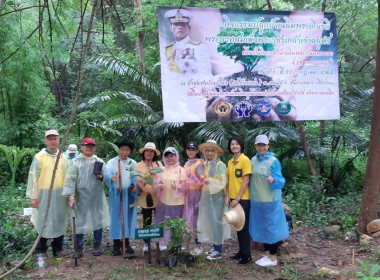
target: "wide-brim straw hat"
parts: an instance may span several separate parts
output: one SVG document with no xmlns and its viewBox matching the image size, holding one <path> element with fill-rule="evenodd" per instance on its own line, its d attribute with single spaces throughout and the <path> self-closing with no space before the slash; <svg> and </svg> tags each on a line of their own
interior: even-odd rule
<svg viewBox="0 0 380 280">
<path fill-rule="evenodd" d="M 209 139 L 211 140 L 207 140 L 206 143 L 199 145 L 199 151 L 204 154 L 204 150 L 207 148 L 211 148 L 217 150 L 219 158 L 223 153 L 223 149 L 217 145 L 215 140 Z"/>
<path fill-rule="evenodd" d="M 159 200 L 158 199 L 157 195 L 155 193 L 151 194 L 152 202 L 153 200 L 153 204 L 152 206 L 148 206 L 147 200 L 148 196 L 148 194 L 144 192 L 143 192 L 138 196 L 138 200 L 137 201 L 139 206 L 143 208 L 148 209 L 155 208 L 157 205 Z"/>
<path fill-rule="evenodd" d="M 144 147 L 139 149 L 139 151 L 141 154 L 146 150 L 154 150 L 157 156 L 161 156 L 159 155 L 161 154 L 159 150 L 156 149 L 156 145 L 152 142 L 147 142 Z"/>
<path fill-rule="evenodd" d="M 243 209 L 241 205 L 238 203 L 235 207 L 231 209 L 227 212 L 223 214 L 223 219 L 226 223 L 231 225 L 231 226 L 235 231 L 239 231 L 243 229 L 245 222 L 245 214 Z"/>
</svg>

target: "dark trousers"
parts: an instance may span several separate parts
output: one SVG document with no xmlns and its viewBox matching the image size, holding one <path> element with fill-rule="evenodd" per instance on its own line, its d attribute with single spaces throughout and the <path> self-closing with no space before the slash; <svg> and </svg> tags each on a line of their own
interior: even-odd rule
<svg viewBox="0 0 380 280">
<path fill-rule="evenodd" d="M 93 232 L 94 239 L 93 242 L 95 244 L 100 244 L 102 241 L 102 237 L 103 229 L 101 228 L 94 231 Z M 84 234 L 76 234 L 76 244 L 80 246 L 84 244 Z"/>
<path fill-rule="evenodd" d="M 245 200 L 241 199 L 239 202 L 243 209 L 245 214 L 245 223 L 243 229 L 237 232 L 238 241 L 239 245 L 239 250 L 238 254 L 239 254 L 241 258 L 246 258 L 251 257 L 251 244 L 249 231 L 249 227 L 250 207 L 250 200 Z M 231 201 L 233 200 L 232 198 Z"/>
<path fill-rule="evenodd" d="M 152 224 L 152 221 L 153 211 L 155 211 L 155 208 L 142 208 L 141 212 L 143 217 L 143 226 L 144 228 Z M 144 239 L 144 240 L 147 244 L 149 241 L 149 239 Z"/>
<path fill-rule="evenodd" d="M 51 243 L 52 250 L 53 252 L 54 253 L 62 251 L 63 243 L 64 236 L 63 235 L 56 238 L 53 238 L 53 240 Z M 48 247 L 47 244 L 48 238 L 44 238 L 42 236 L 36 248 L 36 253 L 46 253 Z"/>
<path fill-rule="evenodd" d="M 120 250 L 122 247 L 122 239 L 113 239 L 113 245 L 114 251 Z M 129 248 L 130 246 L 129 238 L 125 238 L 126 248 Z"/>
<path fill-rule="evenodd" d="M 264 242 L 264 245 L 265 251 L 269 251 L 270 254 L 273 255 L 277 254 L 278 249 L 280 246 L 282 242 L 281 241 L 273 244 L 265 244 Z"/>
</svg>

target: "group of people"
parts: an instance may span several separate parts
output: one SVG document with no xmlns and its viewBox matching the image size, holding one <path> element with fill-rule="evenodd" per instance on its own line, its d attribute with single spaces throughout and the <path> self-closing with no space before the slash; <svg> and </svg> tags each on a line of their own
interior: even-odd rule
<svg viewBox="0 0 380 280">
<path fill-rule="evenodd" d="M 137 212 L 139 206 L 143 219 L 143 228 L 153 223 L 158 226 L 167 219 L 183 218 L 187 222 L 196 245 L 192 253 L 197 254 L 202 253 L 202 244 L 206 242 L 214 245 L 208 253 L 207 260 L 221 259 L 223 241 L 231 237 L 230 225 L 223 220 L 223 215 L 227 210 L 241 207 L 245 220 L 241 230 L 237 231 L 239 251 L 230 258 L 243 265 L 251 262 L 250 238 L 258 242 L 263 243 L 267 254 L 255 263 L 262 266 L 270 266 L 277 265 L 277 251 L 281 241 L 288 237 L 289 233 L 281 200 L 281 190 L 286 182 L 281 173 L 281 164 L 269 150 L 268 136 L 262 135 L 257 136 L 255 142 L 256 154 L 251 160 L 243 154 L 244 146 L 242 139 L 232 137 L 228 144 L 228 149 L 233 155 L 227 166 L 220 160 L 224 150 L 212 139 L 200 145 L 194 141 L 188 142 L 185 148 L 188 159 L 182 168 L 177 148 L 167 147 L 162 154 L 162 163 L 158 160 L 161 153 L 152 142 L 146 143 L 144 147 L 139 149 L 142 159 L 139 163 L 129 157 L 134 148 L 134 144 L 126 139 L 115 143 L 119 149 L 119 154 L 106 163 L 95 155 L 96 143 L 93 138 L 85 138 L 81 143 L 81 152 L 78 156 L 76 145 L 70 144 L 66 153 L 61 155 L 56 171 L 54 166 L 58 158 L 59 133 L 55 130 L 49 130 L 45 132 L 45 148 L 35 155 L 30 169 L 27 190 L 33 209 L 31 220 L 37 231 L 43 233 L 35 251 L 46 255 L 48 239 L 52 238 L 51 246 L 54 256 L 69 256 L 62 248 L 67 219 L 69 211 L 76 217 L 76 243 L 74 255 L 79 258 L 83 256 L 84 233 L 94 233 L 92 254 L 97 257 L 103 253 L 101 245 L 103 229 L 110 226 L 110 237 L 113 241 L 113 255 L 122 255 L 122 246 L 126 253 L 135 253 L 129 242 L 134 237 L 137 226 Z M 171 232 L 165 229 L 163 237 L 157 239 L 160 250 L 167 250 Z M 109 207 L 106 198 L 103 183 L 109 188 Z M 145 240 L 144 251 L 148 249 L 149 240 Z M 131 171 L 138 171 L 139 176 L 133 177 Z M 49 194 L 50 184 L 53 184 L 50 199 Z M 55 169 L 55 178 L 52 183 L 52 176 Z M 52 206 L 46 211 L 49 201 Z"/>
</svg>

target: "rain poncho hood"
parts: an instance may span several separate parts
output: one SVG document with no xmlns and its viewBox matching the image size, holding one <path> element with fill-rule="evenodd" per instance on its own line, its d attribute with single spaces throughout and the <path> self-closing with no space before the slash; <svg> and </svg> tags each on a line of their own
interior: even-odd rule
<svg viewBox="0 0 380 280">
<path fill-rule="evenodd" d="M 282 175 L 281 170 L 281 165 L 278 159 L 274 157 L 274 153 L 268 151 L 263 157 L 259 157 L 258 153 L 251 159 L 252 167 L 252 174 L 250 178 L 250 199 L 251 203 L 249 229 L 250 234 L 253 240 L 261 243 L 272 244 L 285 239 L 289 236 L 289 232 L 284 210 L 282 206 L 282 193 L 281 189 L 285 186 L 285 179 Z M 266 182 L 266 178 L 270 175 L 274 178 L 274 182 L 270 184 Z"/>
<path fill-rule="evenodd" d="M 119 155 L 107 162 L 104 172 L 104 176 L 105 182 L 109 189 L 110 216 L 111 220 L 110 227 L 110 239 L 122 239 L 120 203 L 119 186 L 119 181 L 111 181 L 111 177 L 118 172 L 118 163 L 120 160 L 122 191 L 122 196 L 124 220 L 125 238 L 135 238 L 135 230 L 137 226 L 137 208 L 136 201 L 138 192 L 132 192 L 130 187 L 132 183 L 137 187 L 136 180 L 130 178 L 130 172 L 134 170 L 136 163 L 133 159 L 128 158 L 125 160 L 120 159 Z"/>
<path fill-rule="evenodd" d="M 28 181 L 27 185 L 26 196 L 31 199 L 38 199 L 39 207 L 37 208 L 33 208 L 31 219 L 31 221 L 38 232 L 40 232 L 45 215 L 45 211 L 47 206 L 48 196 L 50 186 L 54 167 L 59 151 L 54 155 L 48 152 L 47 149 L 43 149 L 34 156 L 32 164 L 29 171 Z M 65 233 L 68 209 L 68 199 L 62 196 L 62 192 L 65 176 L 67 169 L 67 159 L 61 154 L 54 182 L 48 216 L 45 228 L 41 237 L 48 238 L 55 238 L 61 236 Z"/>
<path fill-rule="evenodd" d="M 167 147 L 163 153 L 164 156 L 167 151 L 175 155 L 175 162 L 171 165 L 169 165 L 165 156 L 162 157 L 164 165 L 163 172 L 158 174 L 154 179 L 154 187 L 156 191 L 157 195 L 162 203 L 169 205 L 184 205 L 184 198 L 187 189 L 186 184 L 186 175 L 184 169 L 180 166 L 179 159 L 179 155 L 177 151 L 174 147 Z M 158 186 L 162 183 L 163 185 L 163 190 Z"/>
<path fill-rule="evenodd" d="M 94 155 L 90 158 L 85 157 L 82 153 L 77 158 L 73 159 L 70 165 L 66 176 L 62 195 L 66 196 L 75 195 L 76 204 L 74 209 L 76 213 L 76 233 L 81 234 L 88 233 L 109 226 L 110 222 L 109 211 L 104 190 L 103 182 L 96 177 L 93 173 L 95 162 L 101 162 L 104 164 L 103 160 Z"/>
</svg>

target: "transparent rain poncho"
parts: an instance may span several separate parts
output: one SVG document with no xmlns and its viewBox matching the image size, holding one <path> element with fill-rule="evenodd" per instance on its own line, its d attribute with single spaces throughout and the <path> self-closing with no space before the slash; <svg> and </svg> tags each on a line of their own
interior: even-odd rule
<svg viewBox="0 0 380 280">
<path fill-rule="evenodd" d="M 156 174 L 154 181 L 154 185 L 157 195 L 160 200 L 156 207 L 155 218 L 156 225 L 160 225 L 167 218 L 171 219 L 182 218 L 186 191 L 187 190 L 186 183 L 186 175 L 183 168 L 179 164 L 179 156 L 177 151 L 174 147 L 169 147 L 162 153 L 164 154 L 170 148 L 173 153 L 175 153 L 176 159 L 174 165 L 168 165 L 166 158 L 163 155 L 163 161 L 164 165 L 163 172 Z M 170 231 L 165 228 L 164 233 L 164 237 L 157 239 L 161 245 L 167 245 L 171 235 Z"/>
<path fill-rule="evenodd" d="M 199 207 L 198 230 L 198 241 L 203 242 L 209 242 L 215 245 L 221 245 L 225 239 L 231 238 L 231 232 L 230 225 L 225 223 L 222 218 L 223 214 L 227 211 L 227 206 L 225 205 L 226 185 L 227 181 L 226 174 L 226 165 L 218 159 L 217 152 L 216 152 L 214 157 L 211 161 L 205 160 L 205 178 L 209 179 L 209 184 L 204 184 L 202 190 L 201 198 Z"/>
<path fill-rule="evenodd" d="M 27 185 L 26 196 L 31 199 L 38 199 L 39 207 L 37 208 L 33 208 L 31 220 L 38 233 L 41 231 L 48 200 L 48 195 L 55 163 L 57 159 L 58 149 L 56 155 L 49 154 L 45 148 L 34 156 L 32 164 L 29 171 L 28 181 Z M 46 226 L 41 237 L 48 238 L 56 238 L 65 234 L 68 210 L 68 199 L 62 196 L 62 192 L 65 176 L 67 169 L 67 159 L 61 154 L 54 182 Z"/>
<path fill-rule="evenodd" d="M 285 239 L 289 236 L 289 232 L 282 203 L 282 193 L 281 189 L 285 186 L 285 179 L 282 175 L 281 170 L 281 165 L 278 159 L 274 157 L 274 153 L 268 151 L 262 158 L 257 154 L 251 159 L 252 167 L 252 174 L 250 178 L 250 199 L 251 205 L 250 212 L 249 231 L 253 240 L 261 243 L 272 244 Z M 275 179 L 273 183 L 270 184 L 266 182 L 266 178 L 270 175 Z"/>
<path fill-rule="evenodd" d="M 105 182 L 109 189 L 110 214 L 111 218 L 110 231 L 110 239 L 121 239 L 122 237 L 121 217 L 120 204 L 119 181 L 111 181 L 111 177 L 118 172 L 118 163 L 120 159 L 121 171 L 122 195 L 123 210 L 124 220 L 125 238 L 135 238 L 135 230 L 137 226 L 137 203 L 136 203 L 138 191 L 132 192 L 131 184 L 133 184 L 137 187 L 136 180 L 130 178 L 130 172 L 134 170 L 136 163 L 133 159 L 128 158 L 124 161 L 117 156 L 116 157 L 107 162 L 104 172 L 104 176 Z"/>
<path fill-rule="evenodd" d="M 201 198 L 202 189 L 204 178 L 204 160 L 196 158 L 197 159 L 190 159 L 184 164 L 184 169 L 186 176 L 187 192 L 185 198 L 183 218 L 188 221 L 189 228 L 193 231 L 197 229 L 197 223 L 199 212 L 199 202 Z M 197 234 L 195 233 L 193 238 L 197 238 Z"/>
<path fill-rule="evenodd" d="M 74 207 L 76 216 L 76 233 L 79 234 L 89 233 L 102 228 L 109 226 L 110 222 L 109 211 L 104 189 L 104 185 L 102 181 L 98 179 L 93 173 L 95 162 L 101 162 L 104 164 L 103 160 L 94 155 L 90 158 L 85 157 L 82 153 L 77 158 L 73 159 L 67 172 L 63 189 L 62 195 L 66 196 L 75 195 L 76 203 Z"/>
</svg>

